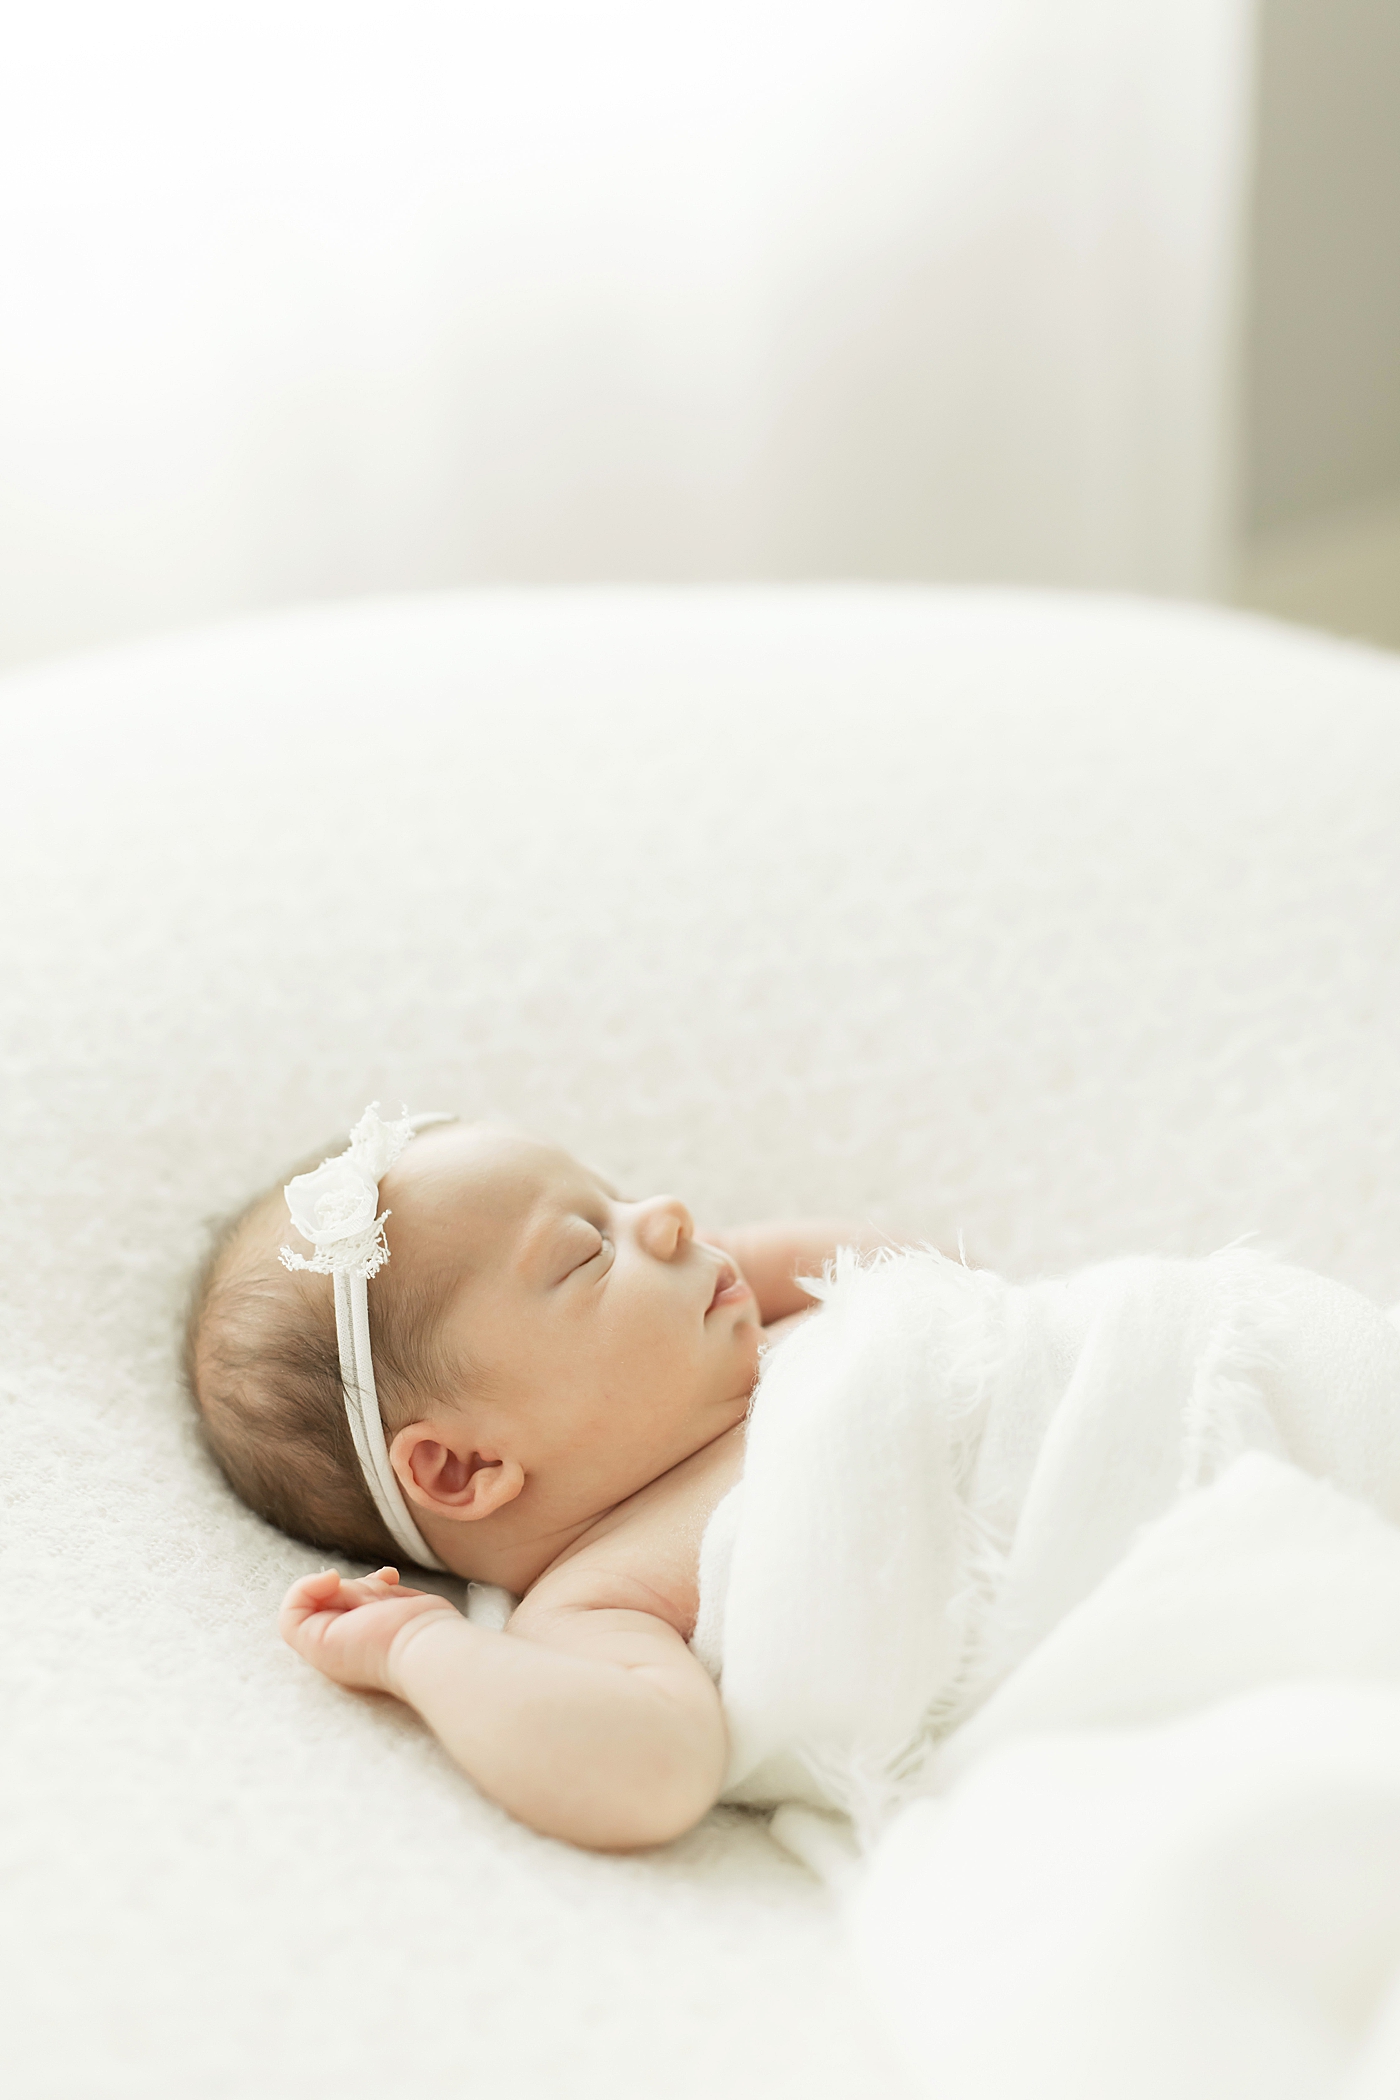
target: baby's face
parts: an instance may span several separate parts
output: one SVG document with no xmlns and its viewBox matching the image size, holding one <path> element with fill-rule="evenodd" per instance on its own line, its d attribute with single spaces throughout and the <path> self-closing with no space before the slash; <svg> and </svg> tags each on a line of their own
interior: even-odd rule
<svg viewBox="0 0 1400 2100">
<path fill-rule="evenodd" d="M 566 1527 L 611 1508 L 743 1419 L 756 1374 L 761 1333 L 755 1296 L 728 1256 L 696 1239 L 690 1211 L 676 1197 L 621 1197 L 569 1156 L 539 1142 L 483 1126 L 451 1126 L 423 1133 L 407 1150 L 382 1185 L 395 1281 L 414 1270 L 447 1280 L 446 1308 L 438 1338 L 448 1363 L 476 1364 L 484 1374 L 481 1396 L 469 1401 L 483 1443 L 509 1445 L 532 1483 L 539 1517 Z"/>
</svg>

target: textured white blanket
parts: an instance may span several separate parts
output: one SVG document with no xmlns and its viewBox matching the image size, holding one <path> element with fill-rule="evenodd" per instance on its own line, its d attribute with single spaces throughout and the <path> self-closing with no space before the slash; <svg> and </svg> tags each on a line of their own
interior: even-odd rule
<svg viewBox="0 0 1400 2100">
<path fill-rule="evenodd" d="M 931 2094 L 1239 2094 L 1267 2062 L 1269 2093 L 1340 2094 L 1366 2055 L 1400 2069 L 1380 2026 L 1385 1993 L 1400 1977 L 1400 1421 L 1400 1329 L 1357 1293 L 1241 1251 L 1198 1262 L 1126 1261 L 1021 1289 L 929 1254 L 905 1252 L 864 1267 L 847 1254 L 834 1266 L 824 1311 L 769 1361 L 756 1399 L 745 1478 L 717 1526 L 728 1550 L 705 1552 L 704 1621 L 718 1630 L 732 1743 L 731 1798 L 835 1805 L 881 1838 L 874 1875 L 856 1902 L 856 1939 L 870 1987 Z M 811 1822 L 788 1814 L 778 1825 L 820 1869 Z"/>
<path fill-rule="evenodd" d="M 1200 1254 L 1253 1230 L 1283 1255 L 1390 1302 L 1400 1294 L 1400 664 L 1378 654 L 1207 611 L 1064 596 L 822 589 L 794 592 L 483 594 L 306 610 L 35 669 L 0 682 L 0 1073 L 3 1515 L 0 1525 L 0 1969 L 6 1994 L 5 2075 L 14 2100 L 408 2100 L 469 2090 L 473 2100 L 890 2100 L 907 2089 L 864 2017 L 832 1904 L 751 1814 L 730 1808 L 660 1856 L 605 1861 L 535 1839 L 479 1799 L 409 1717 L 316 1680 L 274 1638 L 276 1600 L 317 1558 L 238 1508 L 194 1436 L 176 1374 L 179 1307 L 205 1219 L 223 1212 L 378 1099 L 436 1101 L 550 1133 L 629 1187 L 674 1187 L 710 1222 L 806 1210 L 865 1216 L 1028 1278 L 1130 1251 Z"/>
</svg>

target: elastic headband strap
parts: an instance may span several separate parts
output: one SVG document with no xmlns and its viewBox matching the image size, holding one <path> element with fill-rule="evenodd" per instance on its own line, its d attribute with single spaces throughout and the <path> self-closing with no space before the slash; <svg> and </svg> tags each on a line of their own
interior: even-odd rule
<svg viewBox="0 0 1400 2100">
<path fill-rule="evenodd" d="M 369 1336 L 367 1282 L 362 1274 L 341 1272 L 334 1275 L 335 1314 L 341 1376 L 348 1420 L 364 1479 L 379 1515 L 401 1551 L 418 1564 L 443 1572 L 448 1572 L 427 1544 L 412 1517 L 389 1458 L 373 1370 Z"/>
</svg>

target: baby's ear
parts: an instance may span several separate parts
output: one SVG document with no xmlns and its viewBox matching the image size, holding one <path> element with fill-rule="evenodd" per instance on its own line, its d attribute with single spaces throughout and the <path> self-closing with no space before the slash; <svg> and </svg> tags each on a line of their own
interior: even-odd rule
<svg viewBox="0 0 1400 2100">
<path fill-rule="evenodd" d="M 390 1450 L 390 1459 L 406 1497 L 431 1513 L 461 1521 L 481 1520 L 514 1501 L 524 1487 L 524 1471 L 517 1461 L 486 1456 L 464 1443 L 448 1443 L 428 1424 L 416 1422 L 397 1432 Z"/>
</svg>

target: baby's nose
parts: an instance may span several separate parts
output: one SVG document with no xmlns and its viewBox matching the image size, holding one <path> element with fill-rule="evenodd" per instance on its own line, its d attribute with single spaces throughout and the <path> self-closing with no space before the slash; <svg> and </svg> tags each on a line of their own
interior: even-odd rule
<svg viewBox="0 0 1400 2100">
<path fill-rule="evenodd" d="M 640 1230 L 643 1243 L 649 1252 L 663 1260 L 673 1259 L 694 1237 L 694 1221 L 686 1205 L 677 1197 L 661 1196 L 646 1200 L 642 1207 L 643 1213 Z"/>
</svg>

